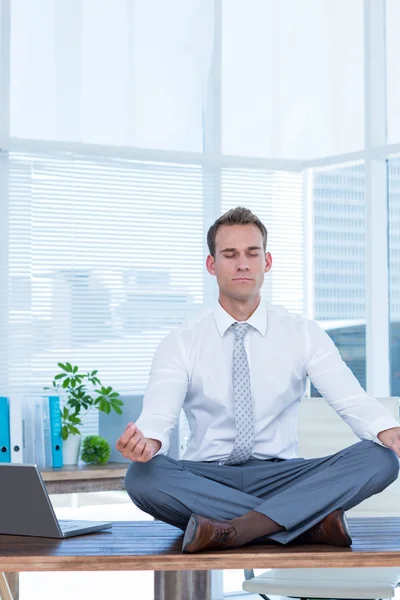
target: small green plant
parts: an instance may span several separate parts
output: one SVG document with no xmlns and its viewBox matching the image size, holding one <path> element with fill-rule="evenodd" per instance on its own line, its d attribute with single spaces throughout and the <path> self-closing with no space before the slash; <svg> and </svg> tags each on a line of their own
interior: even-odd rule
<svg viewBox="0 0 400 600">
<path fill-rule="evenodd" d="M 62 438 L 65 442 L 69 434 L 80 434 L 79 426 L 82 424 L 80 412 L 95 409 L 109 414 L 113 410 L 118 414 L 122 414 L 121 406 L 124 404 L 119 398 L 119 393 L 113 390 L 111 386 L 107 387 L 103 386 L 97 376 L 98 371 L 96 370 L 86 373 L 80 373 L 78 367 L 71 365 L 68 361 L 64 364 L 60 362 L 58 365 L 62 371 L 54 376 L 52 387 L 43 388 L 56 390 L 60 397 L 62 403 L 61 414 L 61 422 L 62 426 L 61 433 Z"/>
<path fill-rule="evenodd" d="M 110 457 L 111 453 L 111 447 L 108 441 L 102 437 L 97 435 L 91 435 L 85 437 L 82 445 L 81 458 L 85 463 L 103 464 L 107 463 Z"/>
</svg>

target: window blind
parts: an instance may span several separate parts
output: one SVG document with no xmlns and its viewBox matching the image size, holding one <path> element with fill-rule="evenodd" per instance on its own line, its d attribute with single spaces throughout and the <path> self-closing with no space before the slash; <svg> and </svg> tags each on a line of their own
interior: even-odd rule
<svg viewBox="0 0 400 600">
<path fill-rule="evenodd" d="M 222 212 L 224 212 L 233 206 L 244 204 L 260 218 L 268 230 L 267 251 L 271 252 L 273 261 L 271 270 L 266 274 L 262 293 L 269 301 L 278 304 L 282 304 L 290 311 L 303 313 L 305 308 L 304 287 L 304 266 L 305 262 L 304 243 L 304 213 L 303 190 L 303 174 L 283 171 L 268 171 L 256 169 L 236 169 L 222 169 L 221 182 Z"/>
<path fill-rule="evenodd" d="M 2 180 L 7 190 L 6 236 L 2 240 L 3 265 L 1 271 L 2 289 L 6 291 L 7 334 L 1 347 L 0 389 L 4 393 L 39 393 L 58 370 L 57 362 L 69 361 L 83 369 L 98 369 L 101 381 L 112 386 L 123 395 L 144 393 L 153 355 L 159 343 L 171 329 L 213 302 L 216 289 L 204 267 L 207 250 L 205 240 L 207 229 L 221 212 L 239 204 L 254 209 L 270 230 L 269 250 L 276 255 L 275 275 L 267 274 L 265 294 L 270 301 L 283 303 L 290 309 L 303 310 L 302 175 L 233 168 L 207 170 L 201 166 L 130 161 L 115 159 L 93 159 L 70 155 L 9 153 L 0 157 Z M 83 433 L 97 431 L 97 411 L 93 411 Z M 216 214 L 215 205 L 222 208 Z"/>
</svg>

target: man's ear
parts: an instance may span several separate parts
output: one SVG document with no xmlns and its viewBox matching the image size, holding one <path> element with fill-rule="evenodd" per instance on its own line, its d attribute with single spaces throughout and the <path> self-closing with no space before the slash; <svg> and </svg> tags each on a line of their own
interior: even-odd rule
<svg viewBox="0 0 400 600">
<path fill-rule="evenodd" d="M 212 255 L 208 255 L 206 261 L 206 266 L 207 270 L 210 274 L 215 276 L 216 274 L 214 265 L 215 261 L 214 257 Z"/>
<path fill-rule="evenodd" d="M 265 254 L 265 267 L 264 271 L 265 273 L 269 271 L 271 269 L 272 265 L 272 257 L 270 253 L 269 252 Z"/>
</svg>

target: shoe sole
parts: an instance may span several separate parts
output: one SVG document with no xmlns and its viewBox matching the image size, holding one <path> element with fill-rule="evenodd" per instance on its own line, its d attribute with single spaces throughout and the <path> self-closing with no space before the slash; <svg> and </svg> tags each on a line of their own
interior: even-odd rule
<svg viewBox="0 0 400 600">
<path fill-rule="evenodd" d="M 182 552 L 192 552 L 193 550 L 189 547 L 195 540 L 197 533 L 198 523 L 194 515 L 191 515 L 188 524 L 186 528 L 182 545 Z"/>
</svg>

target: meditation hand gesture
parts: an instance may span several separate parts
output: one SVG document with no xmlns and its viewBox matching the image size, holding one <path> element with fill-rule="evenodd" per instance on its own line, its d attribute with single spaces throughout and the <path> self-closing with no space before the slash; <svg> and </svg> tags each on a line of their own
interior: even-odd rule
<svg viewBox="0 0 400 600">
<path fill-rule="evenodd" d="M 386 446 L 394 451 L 399 458 L 400 456 L 400 427 L 391 428 L 386 430 L 381 431 L 377 436 L 380 441 Z"/>
<path fill-rule="evenodd" d="M 124 432 L 116 443 L 116 448 L 124 457 L 136 462 L 147 462 L 151 460 L 156 452 L 161 448 L 161 441 L 146 438 L 142 432 L 137 428 L 136 424 L 131 422 L 127 426 Z"/>
</svg>

